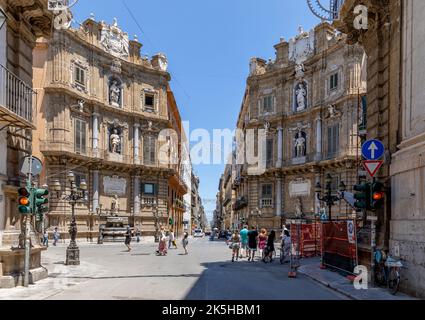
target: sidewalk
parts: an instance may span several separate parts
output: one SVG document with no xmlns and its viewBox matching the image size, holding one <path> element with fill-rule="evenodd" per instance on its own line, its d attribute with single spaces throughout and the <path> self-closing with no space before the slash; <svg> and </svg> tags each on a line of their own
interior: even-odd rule
<svg viewBox="0 0 425 320">
<path fill-rule="evenodd" d="M 355 289 L 353 284 L 349 280 L 338 273 L 327 269 L 320 269 L 320 257 L 310 258 L 301 260 L 301 266 L 298 270 L 298 272 L 309 277 L 314 280 L 354 300 L 415 300 L 417 299 L 399 292 L 395 295 L 393 295 L 387 290 L 383 288 L 378 288 L 370 287 L 366 290 L 359 290 Z"/>
</svg>

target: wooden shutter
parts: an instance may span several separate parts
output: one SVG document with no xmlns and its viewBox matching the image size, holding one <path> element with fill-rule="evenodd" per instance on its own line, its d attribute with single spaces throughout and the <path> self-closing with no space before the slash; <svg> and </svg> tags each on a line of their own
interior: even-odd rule
<svg viewBox="0 0 425 320">
<path fill-rule="evenodd" d="M 149 149 L 150 155 L 150 160 L 153 165 L 155 163 L 156 147 L 156 142 L 154 137 L 152 136 L 150 136 L 150 145 Z"/>
<path fill-rule="evenodd" d="M 86 153 L 86 124 L 85 122 L 80 120 L 80 126 L 81 132 L 80 137 L 81 135 L 81 150 L 80 152 L 84 154 Z"/>
</svg>

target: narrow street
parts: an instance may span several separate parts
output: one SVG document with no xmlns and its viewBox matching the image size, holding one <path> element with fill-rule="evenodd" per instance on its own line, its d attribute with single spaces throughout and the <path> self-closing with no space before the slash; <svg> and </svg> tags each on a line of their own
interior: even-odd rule
<svg viewBox="0 0 425 320">
<path fill-rule="evenodd" d="M 155 256 L 155 244 L 134 244 L 132 253 L 126 252 L 124 244 L 109 244 L 103 245 L 81 244 L 81 265 L 77 267 L 69 267 L 64 264 L 66 246 L 50 247 L 43 255 L 43 264 L 49 271 L 49 278 L 27 288 L 18 288 L 0 291 L 0 299 L 75 300 L 137 300 L 141 299 L 166 300 L 331 300 L 347 299 L 346 297 L 323 286 L 301 274 L 295 279 L 289 279 L 287 275 L 289 270 L 288 265 L 283 266 L 277 261 L 267 265 L 260 261 L 249 263 L 246 259 L 233 263 L 231 261 L 230 251 L 224 242 L 219 241 L 211 242 L 206 238 L 190 240 L 189 255 L 182 255 L 182 249 L 170 249 L 168 256 L 163 257 Z"/>
</svg>

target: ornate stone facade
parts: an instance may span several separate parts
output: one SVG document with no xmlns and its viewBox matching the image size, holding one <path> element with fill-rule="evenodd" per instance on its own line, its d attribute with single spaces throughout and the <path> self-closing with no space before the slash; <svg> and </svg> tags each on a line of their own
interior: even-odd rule
<svg viewBox="0 0 425 320">
<path fill-rule="evenodd" d="M 32 85 L 33 65 L 32 51 L 37 37 L 49 37 L 52 29 L 52 14 L 47 9 L 47 0 L 30 1 L 16 0 L 0 0 L 0 12 L 5 15 L 5 22 L 0 29 L 0 288 L 22 285 L 23 259 L 24 253 L 22 232 L 25 228 L 25 219 L 18 211 L 18 189 L 25 184 L 25 177 L 20 174 L 19 161 L 31 153 L 31 147 L 32 131 L 35 127 L 33 104 L 36 95 Z M 31 251 L 31 271 L 33 282 L 48 276 L 46 270 L 41 267 L 41 251 L 45 249 L 39 245 L 39 239 L 31 229 L 33 247 Z"/>
<path fill-rule="evenodd" d="M 293 217 L 314 218 L 328 211 L 317 199 L 314 190 L 316 183 L 320 181 L 323 187 L 325 174 L 330 173 L 334 179 L 335 193 L 341 180 L 345 182 L 349 191 L 357 181 L 360 139 L 358 135 L 358 128 L 360 109 L 359 99 L 366 91 L 364 71 L 366 61 L 362 47 L 346 45 L 344 35 L 338 34 L 328 23 L 322 23 L 309 32 L 304 32 L 300 27 L 299 34 L 288 42 L 282 40 L 276 47 L 276 59 L 267 63 L 261 59 L 255 58 L 251 59 L 251 73 L 247 81 L 247 87 L 236 127 L 241 130 L 246 139 L 245 152 L 249 154 L 248 145 L 254 140 L 254 157 L 261 157 L 265 168 L 255 175 L 251 169 L 259 164 L 236 162 L 236 171 L 233 186 L 236 193 L 234 199 L 234 214 L 240 227 L 242 221 L 270 229 L 280 229 L 285 219 Z M 341 202 L 333 207 L 332 217 L 344 217 L 353 213 L 345 202 Z M 254 133 L 254 139 L 247 138 L 250 131 Z"/>
<path fill-rule="evenodd" d="M 34 153 L 43 159 L 46 168 L 41 180 L 49 185 L 58 179 L 62 187 L 61 194 L 51 196 L 47 227 L 51 229 L 57 226 L 63 236 L 67 237 L 68 228 L 71 212 L 69 204 L 61 197 L 69 192 L 69 184 L 66 180 L 67 172 L 72 170 L 77 178 L 77 184 L 84 179 L 88 185 L 87 200 L 76 205 L 78 236 L 91 239 L 97 239 L 99 228 L 109 214 L 127 218 L 131 226 L 142 231 L 142 236 L 153 237 L 159 224 L 168 226 L 170 217 L 182 226 L 181 207 L 177 216 L 175 198 L 181 198 L 186 191 L 186 187 L 180 178 L 179 158 L 181 154 L 179 149 L 170 150 L 169 135 L 162 136 L 163 130 L 181 128 L 181 122 L 176 104 L 171 105 L 169 85 L 170 75 L 161 67 L 150 61 L 139 53 L 143 45 L 136 40 L 129 40 L 127 34 L 121 30 L 115 18 L 111 25 L 88 18 L 79 29 L 55 31 L 51 41 L 39 41 L 34 53 L 37 64 L 35 68 L 35 83 L 40 89 L 38 112 L 39 126 L 34 144 Z M 181 133 L 178 133 L 173 145 L 180 146 Z M 172 155 L 175 161 L 170 161 Z"/>
</svg>

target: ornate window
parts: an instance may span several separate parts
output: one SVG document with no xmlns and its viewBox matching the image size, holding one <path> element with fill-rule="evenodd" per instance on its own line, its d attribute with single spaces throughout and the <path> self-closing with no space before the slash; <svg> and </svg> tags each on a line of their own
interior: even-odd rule
<svg viewBox="0 0 425 320">
<path fill-rule="evenodd" d="M 337 72 L 330 76 L 329 83 L 329 90 L 332 91 L 337 90 L 339 85 L 339 73 Z"/>
<path fill-rule="evenodd" d="M 262 114 L 273 113 L 274 113 L 274 98 L 272 95 L 268 95 L 263 97 L 262 98 L 260 101 L 260 109 Z"/>
<path fill-rule="evenodd" d="M 327 157 L 330 158 L 334 158 L 338 155 L 339 149 L 339 124 L 336 125 L 330 126 L 329 126 L 327 131 Z"/>
<path fill-rule="evenodd" d="M 272 166 L 273 162 L 274 140 L 272 139 L 267 139 L 266 142 L 266 162 L 267 168 L 270 168 Z"/>
<path fill-rule="evenodd" d="M 78 90 L 83 92 L 88 93 L 87 88 L 88 87 L 89 71 L 88 65 L 79 60 L 72 60 L 71 63 L 72 86 L 72 87 L 77 89 Z"/>
<path fill-rule="evenodd" d="M 261 187 L 261 195 L 260 206 L 263 208 L 268 207 L 272 207 L 273 205 L 273 188 L 272 184 L 263 184 Z"/>
<path fill-rule="evenodd" d="M 143 195 L 155 195 L 157 190 L 157 188 L 156 184 L 152 183 L 143 183 L 142 186 L 142 190 L 141 190 Z"/>
<path fill-rule="evenodd" d="M 79 154 L 86 154 L 87 136 L 87 123 L 84 121 L 80 119 L 75 119 L 74 122 L 74 140 L 75 152 Z"/>
<path fill-rule="evenodd" d="M 156 91 L 148 89 L 144 89 L 146 90 L 143 90 L 141 95 L 142 105 L 142 110 L 145 112 L 153 113 L 157 113 L 158 112 L 159 100 L 158 94 Z"/>
</svg>

